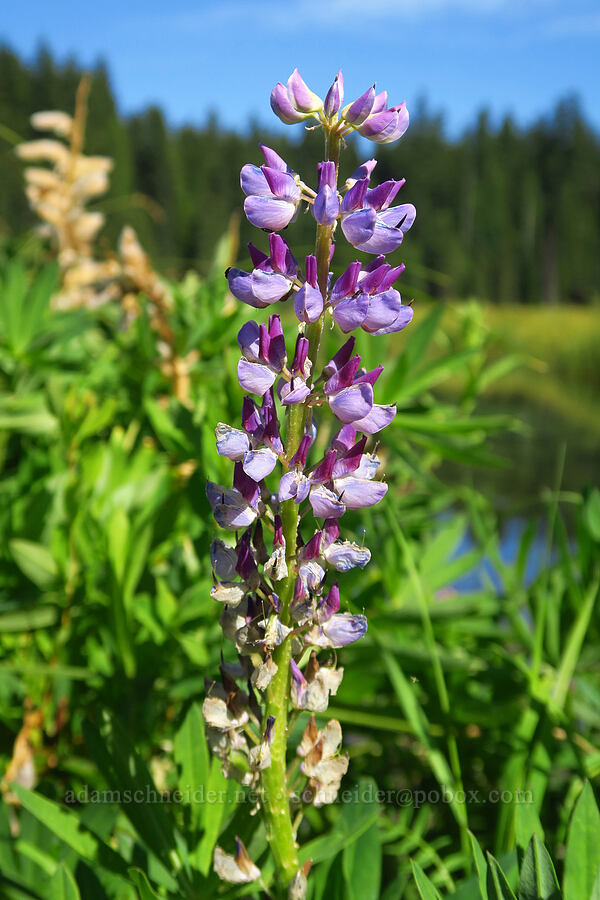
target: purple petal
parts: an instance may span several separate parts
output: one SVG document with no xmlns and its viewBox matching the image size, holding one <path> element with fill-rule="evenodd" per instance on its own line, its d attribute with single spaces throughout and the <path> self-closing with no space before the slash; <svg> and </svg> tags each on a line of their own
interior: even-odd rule
<svg viewBox="0 0 600 900">
<path fill-rule="evenodd" d="M 288 294 L 291 288 L 291 282 L 284 276 L 280 274 L 272 272 L 266 272 L 259 269 L 255 269 L 252 274 L 252 290 L 255 297 L 264 307 L 280 300 Z"/>
<path fill-rule="evenodd" d="M 247 196 L 244 202 L 244 211 L 249 222 L 256 227 L 272 230 L 280 230 L 289 224 L 295 214 L 295 204 L 288 201 L 265 196 Z"/>
<path fill-rule="evenodd" d="M 294 177 L 287 173 L 265 165 L 261 167 L 269 187 L 271 191 L 276 198 L 286 200 L 295 204 L 299 203 L 300 197 L 300 189 Z"/>
<path fill-rule="evenodd" d="M 291 676 L 291 687 L 290 691 L 292 703 L 296 708 L 301 708 L 303 704 L 308 684 L 301 671 L 295 661 L 291 658 L 290 662 Z"/>
<path fill-rule="evenodd" d="M 238 364 L 237 373 L 239 382 L 243 389 L 250 393 L 256 394 L 262 396 L 273 384 L 277 374 L 269 367 L 259 363 L 251 362 L 245 359 L 241 359 Z"/>
<path fill-rule="evenodd" d="M 316 621 L 322 624 L 331 618 L 334 614 L 338 612 L 340 608 L 340 597 L 338 584 L 336 580 L 333 584 L 326 596 L 319 602 L 316 613 Z"/>
<path fill-rule="evenodd" d="M 328 400 L 330 408 L 337 418 L 345 424 L 355 424 L 357 420 L 366 421 L 373 406 L 373 390 L 371 385 L 362 383 L 345 388 Z M 359 428 L 357 423 L 355 427 Z"/>
<path fill-rule="evenodd" d="M 323 376 L 329 378 L 336 372 L 340 370 L 351 358 L 355 343 L 355 338 L 351 337 L 345 343 L 336 353 L 323 369 Z"/>
<path fill-rule="evenodd" d="M 373 116 L 379 113 L 385 109 L 387 105 L 387 100 L 388 96 L 387 91 L 382 91 L 376 95 L 372 106 L 370 115 Z"/>
<path fill-rule="evenodd" d="M 338 517 L 344 514 L 346 508 L 343 502 L 339 500 L 337 494 L 328 489 L 323 485 L 318 485 L 311 488 L 309 499 L 315 518 L 329 518 Z"/>
<path fill-rule="evenodd" d="M 363 123 L 370 114 L 375 98 L 375 87 L 373 84 L 367 91 L 351 104 L 350 104 L 342 110 L 341 117 L 351 124 L 355 127 Z"/>
<path fill-rule="evenodd" d="M 249 441 L 248 436 L 245 432 L 223 423 L 218 423 L 215 429 L 216 445 L 218 454 L 233 460 L 239 460 L 249 448 Z"/>
<path fill-rule="evenodd" d="M 387 492 L 388 488 L 387 484 L 381 482 L 373 481 L 348 476 L 334 481 L 335 490 L 340 495 L 345 506 L 349 509 L 357 509 L 372 506 L 380 502 Z"/>
<path fill-rule="evenodd" d="M 312 208 L 313 216 L 319 224 L 330 226 L 335 222 L 339 214 L 340 206 L 338 197 L 336 191 L 326 184 L 321 188 L 314 201 Z"/>
<path fill-rule="evenodd" d="M 277 454 L 268 448 L 261 448 L 257 450 L 252 450 L 245 453 L 243 459 L 243 468 L 246 474 L 256 482 L 260 482 L 272 472 L 277 461 Z"/>
<path fill-rule="evenodd" d="M 389 289 L 405 269 L 405 265 L 403 263 L 398 266 L 389 269 L 379 286 L 379 291 L 385 291 Z"/>
<path fill-rule="evenodd" d="M 248 248 L 254 269 L 262 265 L 269 260 L 269 257 L 264 253 L 254 246 L 255 245 L 251 242 L 248 243 Z"/>
<path fill-rule="evenodd" d="M 307 281 L 296 294 L 294 305 L 296 315 L 301 322 L 315 322 L 320 316 L 323 310 L 323 299 L 319 289 L 312 287 Z"/>
<path fill-rule="evenodd" d="M 313 92 L 308 87 L 301 77 L 297 68 L 296 68 L 288 80 L 287 85 L 289 98 L 298 110 L 307 113 L 319 111 L 323 105 L 323 101 Z"/>
<path fill-rule="evenodd" d="M 362 294 L 355 298 L 349 298 L 342 301 L 335 306 L 333 310 L 333 317 L 343 333 L 349 333 L 362 325 L 368 310 L 369 304 L 369 299 L 367 295 Z"/>
<path fill-rule="evenodd" d="M 259 357 L 260 333 L 259 325 L 255 322 L 249 319 L 240 329 L 237 336 L 238 343 L 243 354 L 250 360 L 257 361 Z"/>
<path fill-rule="evenodd" d="M 375 294 L 369 298 L 367 313 L 362 324 L 364 330 L 371 333 L 375 333 L 391 325 L 397 318 L 402 305 L 400 295 L 395 289 L 390 289 L 382 293 Z"/>
<path fill-rule="evenodd" d="M 339 648 L 346 646 L 365 636 L 367 629 L 367 618 L 363 615 L 353 615 L 349 613 L 341 613 L 333 616 L 318 628 L 313 628 L 306 636 L 308 641 L 322 647 Z M 316 640 L 312 639 L 314 631 Z"/>
<path fill-rule="evenodd" d="M 327 563 L 340 572 L 344 572 L 356 567 L 364 568 L 371 559 L 371 554 L 368 548 L 360 547 L 355 543 L 348 541 L 343 541 L 332 544 L 324 550 L 324 556 Z"/>
<path fill-rule="evenodd" d="M 269 247 L 271 264 L 274 270 L 283 274 L 286 270 L 286 254 L 289 249 L 288 246 L 281 236 L 275 233 L 269 234 Z"/>
<path fill-rule="evenodd" d="M 373 235 L 376 227 L 377 217 L 376 211 L 370 208 L 366 208 L 349 214 L 342 219 L 341 225 L 344 235 L 350 244 L 360 249 L 368 242 Z M 266 200 L 266 203 L 273 202 Z"/>
<path fill-rule="evenodd" d="M 390 325 L 381 328 L 376 331 L 369 332 L 374 335 L 383 335 L 397 332 L 403 329 L 412 321 L 413 315 L 413 309 L 409 306 L 401 305 L 399 312 L 395 320 Z"/>
<path fill-rule="evenodd" d="M 342 201 L 341 209 L 343 213 L 348 213 L 354 211 L 359 210 L 363 207 L 368 188 L 369 179 L 365 178 L 356 182 L 346 193 Z"/>
<path fill-rule="evenodd" d="M 375 404 L 367 415 L 362 419 L 354 421 L 353 423 L 357 430 L 367 434 L 374 434 L 386 427 L 392 422 L 396 414 L 396 405 L 381 405 Z"/>
<path fill-rule="evenodd" d="M 332 439 L 331 442 L 331 446 L 341 452 L 350 450 L 356 442 L 356 429 L 351 425 L 344 425 Z"/>
<path fill-rule="evenodd" d="M 328 452 L 323 460 L 313 470 L 310 474 L 310 479 L 313 484 L 327 482 L 331 480 L 337 455 L 337 451 L 335 449 L 328 451 Z"/>
<path fill-rule="evenodd" d="M 371 174 L 376 166 L 377 162 L 375 159 L 371 159 L 362 164 L 355 171 L 346 181 L 345 185 L 348 189 L 354 185 L 357 181 L 365 178 L 369 179 Z"/>
<path fill-rule="evenodd" d="M 265 160 L 265 164 L 270 168 L 289 173 L 293 173 L 293 171 L 282 158 L 274 150 L 260 141 L 259 146 Z"/>
<path fill-rule="evenodd" d="M 302 403 L 311 392 L 311 390 L 302 378 L 296 376 L 289 382 L 282 380 L 278 386 L 277 391 L 282 404 L 286 406 L 298 403 Z"/>
<path fill-rule="evenodd" d="M 296 342 L 296 345 L 291 369 L 294 374 L 306 375 L 305 368 L 306 361 L 308 357 L 309 346 L 309 342 L 303 335 L 299 335 Z"/>
<path fill-rule="evenodd" d="M 267 305 L 255 295 L 252 285 L 252 276 L 242 270 L 235 268 L 229 268 L 226 274 L 230 291 L 237 299 L 255 308 L 263 308 Z"/>
<path fill-rule="evenodd" d="M 407 130 L 409 123 L 409 115 L 405 102 L 394 108 L 398 115 L 397 121 L 395 127 L 391 132 L 389 131 L 384 135 L 379 135 L 376 139 L 378 143 L 390 143 L 400 138 Z"/>
<path fill-rule="evenodd" d="M 280 480 L 278 492 L 278 498 L 280 502 L 294 498 L 297 504 L 303 501 L 307 497 L 310 490 L 310 484 L 309 479 L 301 473 L 294 470 L 284 474 Z"/>
<path fill-rule="evenodd" d="M 296 451 L 289 461 L 290 466 L 299 466 L 303 468 L 306 464 L 308 451 L 312 443 L 312 439 L 310 435 L 304 434 Z"/>
<path fill-rule="evenodd" d="M 247 164 L 243 166 L 240 175 L 240 181 L 242 189 L 247 196 L 259 196 L 270 197 L 272 193 L 268 185 L 266 178 L 262 169 L 251 164 Z"/>
<path fill-rule="evenodd" d="M 391 210 L 381 213 L 377 213 L 377 220 L 371 235 L 364 241 L 353 244 L 356 248 L 366 252 L 378 254 L 386 254 L 391 252 L 397 248 L 402 242 L 404 234 L 400 228 L 390 227 L 379 217 L 385 216 L 386 212 L 391 212 Z"/>
<path fill-rule="evenodd" d="M 286 86 L 279 82 L 273 89 L 270 96 L 270 104 L 273 111 L 285 124 L 294 124 L 302 121 L 307 117 L 302 113 L 298 112 L 291 103 Z"/>
<path fill-rule="evenodd" d="M 306 272 L 306 280 L 312 287 L 317 288 L 317 260 L 313 253 L 306 256 L 305 270 Z"/>
<path fill-rule="evenodd" d="M 361 270 L 361 264 L 358 260 L 351 264 L 339 278 L 334 283 L 331 293 L 331 301 L 334 306 L 337 303 L 342 299 L 355 293 L 359 274 Z"/>
<path fill-rule="evenodd" d="M 405 182 L 402 180 L 398 181 L 390 180 L 381 184 L 377 187 L 367 191 L 365 201 L 365 205 L 370 206 L 377 210 L 386 209 L 392 203 L 398 192 Z"/>
<path fill-rule="evenodd" d="M 386 132 L 391 133 L 397 125 L 398 119 L 398 113 L 393 110 L 382 110 L 374 115 L 370 115 L 366 121 L 356 129 L 364 137 L 371 139 L 377 139 L 378 135 Z"/>
<path fill-rule="evenodd" d="M 378 215 L 378 221 L 382 222 L 389 227 L 399 228 L 404 233 L 408 231 L 414 223 L 416 216 L 416 210 L 413 204 L 404 204 L 393 208 L 381 211 Z"/>
<path fill-rule="evenodd" d="M 336 372 L 329 378 L 325 384 L 325 393 L 332 394 L 342 389 L 351 385 L 360 366 L 361 358 L 358 354 L 350 359 Z"/>
<path fill-rule="evenodd" d="M 330 117 L 334 115 L 338 112 L 344 97 L 344 84 L 341 70 L 336 77 L 327 94 L 324 103 L 324 112 L 327 117 Z"/>
</svg>

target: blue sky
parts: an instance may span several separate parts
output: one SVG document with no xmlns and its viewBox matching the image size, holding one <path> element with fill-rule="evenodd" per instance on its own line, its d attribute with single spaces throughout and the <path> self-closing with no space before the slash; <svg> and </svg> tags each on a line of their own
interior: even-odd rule
<svg viewBox="0 0 600 900">
<path fill-rule="evenodd" d="M 83 0 L 30 0 L 26 3 L 7 3 L 2 13 L 1 38 L 20 52 L 31 56 L 42 39 L 62 58 L 71 53 L 87 65 L 100 56 L 107 60 L 121 111 L 132 112 L 153 101 L 161 105 L 172 123 L 202 122 L 210 109 L 217 110 L 221 123 L 242 128 L 251 116 L 263 123 L 275 123 L 268 106 L 269 91 L 276 80 L 285 80 L 297 64 L 307 83 L 323 97 L 339 66 L 345 73 L 347 99 L 353 99 L 376 79 L 380 89 L 387 89 L 392 103 L 426 96 L 432 109 L 442 112 L 450 133 L 456 133 L 471 122 L 477 110 L 486 105 L 496 118 L 509 111 L 522 124 L 549 110 L 557 98 L 576 92 L 588 117 L 600 130 L 600 6 L 596 0 L 466 0 L 257 0 L 160 0 Z"/>
</svg>

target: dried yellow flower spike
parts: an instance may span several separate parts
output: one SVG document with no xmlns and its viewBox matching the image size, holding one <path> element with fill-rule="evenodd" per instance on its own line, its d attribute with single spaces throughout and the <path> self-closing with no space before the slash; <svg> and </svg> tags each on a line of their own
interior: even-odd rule
<svg viewBox="0 0 600 900">
<path fill-rule="evenodd" d="M 34 166 L 25 168 L 26 194 L 32 208 L 44 223 L 42 231 L 54 241 L 61 272 L 61 289 L 53 299 L 54 309 L 93 308 L 119 296 L 120 290 L 115 281 L 122 272 L 116 260 L 95 261 L 93 244 L 105 221 L 102 213 L 85 209 L 88 201 L 108 191 L 112 160 L 106 157 L 82 155 L 90 83 L 88 76 L 83 76 L 77 92 L 74 117 L 60 111 L 41 111 L 31 117 L 32 126 L 41 131 L 48 131 L 65 140 L 45 138 L 24 143 L 17 147 L 17 153 L 24 161 L 46 163 L 48 167 Z"/>
</svg>

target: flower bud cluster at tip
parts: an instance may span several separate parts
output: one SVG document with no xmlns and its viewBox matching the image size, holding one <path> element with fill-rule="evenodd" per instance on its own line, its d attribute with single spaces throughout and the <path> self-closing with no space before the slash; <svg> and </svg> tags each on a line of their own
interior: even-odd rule
<svg viewBox="0 0 600 900">
<path fill-rule="evenodd" d="M 409 125 L 409 116 L 405 101 L 394 107 L 387 107 L 387 91 L 377 93 L 375 85 L 371 86 L 357 99 L 342 107 L 344 99 L 344 82 L 341 70 L 337 75 L 323 100 L 306 85 L 299 72 L 296 68 L 286 83 L 278 82 L 271 92 L 270 102 L 273 112 L 286 124 L 294 124 L 313 119 L 330 131 L 334 131 L 343 137 L 353 131 L 368 139 L 380 144 L 391 143 L 402 137 Z"/>
</svg>

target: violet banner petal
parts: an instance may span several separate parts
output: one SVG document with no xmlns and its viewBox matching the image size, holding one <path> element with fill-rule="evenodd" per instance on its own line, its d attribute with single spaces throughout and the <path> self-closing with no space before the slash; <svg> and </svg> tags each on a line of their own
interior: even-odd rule
<svg viewBox="0 0 600 900">
<path fill-rule="evenodd" d="M 364 384 L 353 385 L 328 398 L 330 408 L 337 418 L 345 424 L 354 424 L 359 420 L 365 420 L 373 407 L 373 390 L 370 384 Z"/>
<path fill-rule="evenodd" d="M 256 227 L 276 231 L 285 228 L 293 218 L 295 211 L 295 204 L 286 200 L 271 197 L 254 195 L 246 197 L 244 204 L 244 212 L 249 222 Z"/>
<path fill-rule="evenodd" d="M 234 428 L 227 424 L 219 422 L 215 428 L 216 448 L 218 454 L 233 460 L 239 460 L 249 448 L 250 445 L 248 436 L 244 431 Z"/>
<path fill-rule="evenodd" d="M 372 238 L 376 227 L 377 217 L 376 211 L 370 208 L 365 208 L 349 214 L 343 217 L 341 223 L 341 227 L 344 235 L 350 244 L 359 249 Z"/>
<path fill-rule="evenodd" d="M 242 189 L 247 196 L 258 196 L 271 197 L 272 193 L 267 182 L 266 178 L 262 169 L 252 164 L 247 164 L 243 166 L 240 175 L 240 182 Z"/>
<path fill-rule="evenodd" d="M 320 316 L 323 310 L 323 299 L 319 289 L 312 287 L 307 281 L 295 295 L 294 306 L 297 318 L 302 322 L 315 322 Z"/>
<path fill-rule="evenodd" d="M 338 197 L 336 191 L 326 184 L 320 190 L 316 197 L 312 206 L 313 216 L 319 224 L 330 226 L 335 222 L 339 214 L 340 206 Z"/>
<path fill-rule="evenodd" d="M 344 333 L 349 333 L 362 325 L 367 314 L 369 303 L 368 295 L 362 294 L 355 298 L 353 297 L 343 300 L 334 307 L 333 312 L 334 319 L 340 328 Z"/>
<path fill-rule="evenodd" d="M 262 169 L 269 187 L 274 196 L 279 199 L 283 199 L 293 203 L 297 204 L 300 199 L 300 189 L 295 179 L 292 175 L 274 168 L 264 165 Z"/>
<path fill-rule="evenodd" d="M 243 389 L 250 393 L 262 396 L 273 384 L 277 374 L 269 367 L 260 363 L 251 362 L 245 359 L 241 359 L 238 364 L 237 370 L 238 380 Z"/>
<path fill-rule="evenodd" d="M 344 503 L 340 501 L 337 495 L 321 484 L 312 487 L 310 491 L 309 500 L 313 513 L 316 518 L 331 518 L 338 517 L 344 514 L 346 507 Z"/>
<path fill-rule="evenodd" d="M 287 85 L 288 93 L 291 103 L 300 111 L 306 113 L 318 112 L 323 106 L 323 102 L 321 98 L 309 89 L 296 68 L 288 80 Z"/>
<path fill-rule="evenodd" d="M 386 427 L 392 422 L 396 414 L 396 405 L 381 405 L 375 404 L 370 411 L 364 418 L 352 422 L 356 428 L 366 434 L 374 434 Z"/>
<path fill-rule="evenodd" d="M 286 86 L 279 82 L 275 86 L 271 92 L 270 99 L 270 104 L 273 111 L 285 124 L 296 124 L 306 119 L 307 115 L 295 109 L 289 97 Z"/>
<path fill-rule="evenodd" d="M 340 495 L 345 506 L 349 509 L 358 509 L 375 505 L 381 501 L 387 492 L 389 486 L 382 482 L 361 479 L 351 476 L 347 476 L 343 478 L 334 480 L 334 485 L 336 492 Z"/>
<path fill-rule="evenodd" d="M 255 481 L 260 482 L 269 475 L 273 470 L 277 461 L 278 457 L 270 448 L 261 448 L 256 450 L 250 450 L 244 454 L 242 463 L 243 468 L 247 475 Z"/>
</svg>

